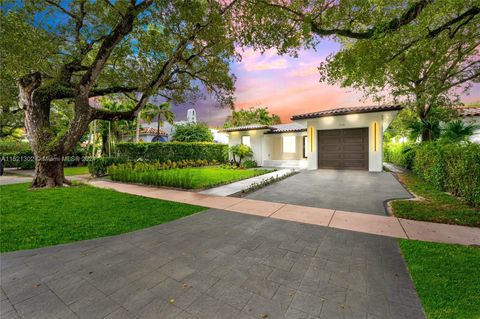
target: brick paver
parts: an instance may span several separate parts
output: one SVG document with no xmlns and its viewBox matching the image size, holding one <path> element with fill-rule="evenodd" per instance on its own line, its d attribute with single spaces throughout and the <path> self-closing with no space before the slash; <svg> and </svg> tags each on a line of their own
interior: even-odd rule
<svg viewBox="0 0 480 319">
<path fill-rule="evenodd" d="M 211 209 L 179 220 L 123 235 L 1 255 L 1 318 L 218 318 L 222 319 L 283 318 L 425 318 L 423 311 L 395 239 L 386 237 L 252 215 Z"/>
</svg>

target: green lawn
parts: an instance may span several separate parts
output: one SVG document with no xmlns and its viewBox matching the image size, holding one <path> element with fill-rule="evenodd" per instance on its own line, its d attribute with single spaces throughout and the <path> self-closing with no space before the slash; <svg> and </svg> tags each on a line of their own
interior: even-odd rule
<svg viewBox="0 0 480 319">
<path fill-rule="evenodd" d="M 211 167 L 189 168 L 162 170 L 157 170 L 135 171 L 125 166 L 117 166 L 119 167 L 109 169 L 109 175 L 112 180 L 124 182 L 141 183 L 160 186 L 177 187 L 187 189 L 202 189 L 225 184 L 271 172 L 270 170 L 260 169 L 232 169 L 217 167 Z"/>
<path fill-rule="evenodd" d="M 400 245 L 421 301 L 429 319 L 463 319 L 480 318 L 480 248 L 456 245 L 432 243 L 407 240 L 400 240 Z"/>
<path fill-rule="evenodd" d="M 420 200 L 397 200 L 392 202 L 393 211 L 395 216 L 403 218 L 425 221 L 454 224 L 480 227 L 480 209 L 471 207 L 463 201 L 453 196 L 438 190 L 420 178 L 412 174 L 398 174 L 401 181 L 407 188 L 418 196 L 424 198 Z"/>
<path fill-rule="evenodd" d="M 77 167 L 66 167 L 64 168 L 64 172 L 65 176 L 89 174 L 89 171 L 87 166 L 81 166 Z"/>
<path fill-rule="evenodd" d="M 53 189 L 29 190 L 29 183 L 0 186 L 0 214 L 1 218 L 0 247 L 1 252 L 35 248 L 88 239 L 119 234 L 171 221 L 206 209 L 201 207 L 125 194 L 110 190 L 96 188 L 85 185 Z"/>
</svg>

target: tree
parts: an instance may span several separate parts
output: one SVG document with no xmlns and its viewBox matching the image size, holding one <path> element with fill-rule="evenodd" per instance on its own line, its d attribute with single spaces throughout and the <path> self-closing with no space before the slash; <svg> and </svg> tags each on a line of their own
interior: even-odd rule
<svg viewBox="0 0 480 319">
<path fill-rule="evenodd" d="M 160 136 L 160 128 L 163 124 L 164 120 L 173 125 L 173 121 L 176 115 L 170 110 L 171 106 L 168 102 L 164 102 L 158 105 L 151 104 L 147 104 L 144 108 L 139 114 L 139 117 L 137 118 L 136 139 L 136 143 L 140 142 L 139 141 L 140 119 L 145 119 L 149 125 L 157 117 L 157 136 Z"/>
<path fill-rule="evenodd" d="M 238 111 L 232 111 L 232 114 L 229 116 L 224 124 L 224 128 L 249 125 L 254 124 L 269 125 L 280 124 L 281 122 L 279 115 L 269 113 L 268 108 L 264 107 L 252 107 L 246 110 L 242 109 Z"/>
<path fill-rule="evenodd" d="M 469 23 L 480 14 L 480 8 L 476 0 L 452 0 L 446 1 L 424 0 L 400 0 L 380 1 L 370 0 L 348 1 L 313 0 L 248 0 L 237 4 L 236 25 L 240 27 L 239 39 L 241 44 L 252 46 L 257 49 L 264 50 L 274 47 L 281 53 L 288 53 L 296 54 L 295 50 L 301 47 L 313 48 L 322 38 L 334 36 L 344 38 L 361 40 L 387 37 L 419 25 L 419 20 L 423 24 L 429 24 L 425 32 L 416 32 L 409 34 L 409 39 L 415 42 L 427 39 L 434 39 L 445 31 L 454 30 L 456 26 Z M 442 19 L 428 21 L 429 15 L 435 15 Z"/>
<path fill-rule="evenodd" d="M 215 1 L 143 0 L 136 1 L 44 0 L 26 0 L 9 2 L 10 11 L 0 16 L 2 27 L 2 72 L 10 79 L 18 81 L 19 104 L 25 115 L 25 124 L 30 144 L 37 160 L 32 187 L 58 186 L 68 182 L 64 177 L 62 157 L 72 149 L 94 119 L 109 121 L 134 118 L 153 94 L 159 94 L 172 101 L 183 101 L 190 93 L 196 93 L 200 84 L 216 96 L 222 105 L 231 105 L 234 79 L 229 72 L 229 62 L 237 57 L 229 12 L 235 1 L 225 4 Z M 127 111 L 113 111 L 90 106 L 90 97 L 129 94 L 137 91 L 135 107 Z M 49 115 L 54 100 L 72 100 L 74 115 L 67 129 L 58 134 L 54 134 Z"/>
<path fill-rule="evenodd" d="M 480 128 L 480 125 L 474 123 L 468 124 L 464 123 L 461 119 L 457 119 L 446 124 L 442 130 L 441 139 L 452 142 L 464 142 L 468 141 L 468 138 L 474 134 L 476 130 Z"/>
<path fill-rule="evenodd" d="M 253 156 L 253 152 L 251 148 L 251 147 L 248 146 L 243 144 L 236 144 L 238 145 L 234 145 L 230 146 L 230 151 L 232 155 L 233 160 L 237 167 L 240 167 L 243 159 L 252 157 Z"/>
<path fill-rule="evenodd" d="M 380 101 L 398 103 L 402 103 L 415 112 L 416 118 L 414 125 L 420 131 L 422 140 L 431 140 L 438 137 L 439 121 L 444 121 L 435 110 L 451 108 L 459 103 L 458 91 L 471 89 L 471 83 L 480 81 L 480 32 L 478 26 L 480 19 L 479 11 L 465 19 L 451 20 L 448 27 L 441 28 L 450 16 L 462 17 L 468 7 L 476 8 L 471 1 L 458 1 L 454 3 L 442 2 L 426 9 L 417 18 L 415 24 L 401 29 L 387 36 L 378 36 L 371 39 L 345 40 L 343 49 L 338 53 L 329 57 L 320 67 L 321 80 L 363 90 L 368 96 Z"/>
<path fill-rule="evenodd" d="M 183 142 L 213 142 L 214 138 L 213 134 L 206 123 L 187 123 L 185 124 L 180 124 L 175 126 L 175 131 L 172 137 L 172 141 Z"/>
</svg>

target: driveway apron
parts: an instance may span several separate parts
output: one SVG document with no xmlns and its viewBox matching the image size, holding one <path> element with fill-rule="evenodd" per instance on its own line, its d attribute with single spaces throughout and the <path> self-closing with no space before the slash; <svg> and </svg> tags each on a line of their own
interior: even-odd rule
<svg viewBox="0 0 480 319">
<path fill-rule="evenodd" d="M 239 213 L 212 209 L 179 220 L 134 232 L 116 236 L 39 249 L 1 254 L 2 318 L 239 318 L 410 318 L 426 318 L 395 239 L 379 236 Z"/>
</svg>

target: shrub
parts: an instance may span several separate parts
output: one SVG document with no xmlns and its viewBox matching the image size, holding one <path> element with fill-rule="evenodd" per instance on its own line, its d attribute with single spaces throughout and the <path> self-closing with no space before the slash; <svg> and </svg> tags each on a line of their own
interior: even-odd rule
<svg viewBox="0 0 480 319">
<path fill-rule="evenodd" d="M 16 153 L 30 150 L 30 146 L 28 142 L 25 142 L 12 139 L 1 139 L 0 142 L 0 153 Z"/>
<path fill-rule="evenodd" d="M 433 185 L 443 191 L 446 191 L 463 198 L 469 203 L 475 206 L 480 206 L 480 145 L 474 144 L 457 144 L 434 142 L 422 143 L 416 150 L 416 154 L 414 162 L 414 172 Z"/>
<path fill-rule="evenodd" d="M 413 161 L 415 156 L 415 148 L 416 144 L 412 143 L 393 143 L 389 142 L 384 144 L 384 161 L 391 163 L 410 169 L 412 169 L 413 165 Z"/>
<path fill-rule="evenodd" d="M 248 146 L 243 144 L 238 144 L 230 147 L 230 151 L 232 154 L 233 160 L 235 164 L 239 167 L 241 166 L 242 162 L 243 159 L 248 158 L 253 156 L 253 152 L 251 148 L 251 147 Z"/>
<path fill-rule="evenodd" d="M 117 152 L 120 157 L 126 157 L 129 161 L 162 162 L 170 161 L 175 162 L 183 160 L 205 160 L 209 162 L 215 161 L 221 163 L 226 162 L 225 154 L 227 154 L 228 146 L 229 145 L 203 142 L 194 142 L 190 143 L 184 142 L 169 142 L 165 143 L 119 143 L 117 146 Z"/>
<path fill-rule="evenodd" d="M 0 158 L 3 162 L 3 167 L 6 168 L 13 168 L 17 167 L 18 161 L 18 153 L 1 153 L 0 156 Z"/>
<path fill-rule="evenodd" d="M 124 158 L 106 157 L 98 157 L 100 158 L 95 158 L 88 163 L 88 166 L 89 172 L 92 176 L 97 177 L 103 176 L 107 174 L 107 170 L 109 166 L 116 164 L 126 163 L 128 161 Z"/>
<path fill-rule="evenodd" d="M 175 132 L 174 132 L 171 140 L 181 142 L 214 142 L 214 137 L 207 124 L 201 123 L 188 123 L 175 126 Z"/>
<path fill-rule="evenodd" d="M 245 160 L 242 165 L 243 168 L 254 168 L 258 166 L 257 162 L 254 160 Z"/>
<path fill-rule="evenodd" d="M 17 164 L 17 168 L 24 170 L 34 169 L 35 167 L 35 158 L 33 152 L 30 150 L 25 150 L 27 151 L 22 151 L 17 153 L 17 157 L 18 159 Z"/>
<path fill-rule="evenodd" d="M 192 182 L 192 174 L 187 170 L 178 169 L 162 170 L 140 170 L 132 169 L 132 163 L 113 165 L 108 168 L 108 173 L 111 179 L 115 181 L 141 183 L 151 185 L 172 187 L 187 188 L 185 189 L 191 188 Z"/>
</svg>

